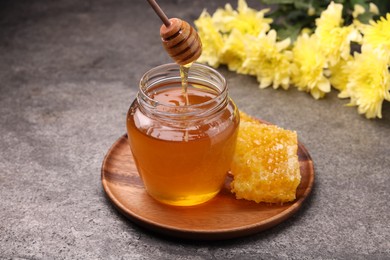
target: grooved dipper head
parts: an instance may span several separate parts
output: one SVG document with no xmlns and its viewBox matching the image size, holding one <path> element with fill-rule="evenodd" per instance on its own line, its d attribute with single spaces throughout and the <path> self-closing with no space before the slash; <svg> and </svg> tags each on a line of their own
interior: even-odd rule
<svg viewBox="0 0 390 260">
<path fill-rule="evenodd" d="M 180 65 L 185 65 L 192 62 L 196 61 L 202 53 L 202 44 L 200 39 L 195 29 L 186 22 L 177 18 L 172 18 L 168 20 L 172 23 L 167 27 L 164 23 L 160 29 L 160 36 L 161 36 L 163 45 L 165 49 L 174 61 Z"/>
</svg>

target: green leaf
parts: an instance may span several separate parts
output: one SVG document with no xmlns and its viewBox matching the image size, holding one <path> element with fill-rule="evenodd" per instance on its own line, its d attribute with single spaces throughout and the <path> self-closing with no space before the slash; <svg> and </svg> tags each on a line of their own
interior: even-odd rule
<svg viewBox="0 0 390 260">
<path fill-rule="evenodd" d="M 307 10 L 311 5 L 311 3 L 307 1 L 296 1 L 295 0 L 294 5 L 297 9 L 303 9 Z"/>
<path fill-rule="evenodd" d="M 357 17 L 360 22 L 368 24 L 370 20 L 373 20 L 374 16 L 376 15 L 370 12 L 366 12 L 362 14 Z"/>
<path fill-rule="evenodd" d="M 329 5 L 330 1 L 331 0 L 327 0 L 315 1 L 313 0 L 311 3 L 312 7 L 316 9 L 317 10 L 321 10 L 319 9 L 323 10 L 324 9 Z"/>
<path fill-rule="evenodd" d="M 294 2 L 294 0 L 260 0 L 261 3 L 270 5 L 283 4 L 293 4 Z"/>
<path fill-rule="evenodd" d="M 275 28 L 277 31 L 277 33 L 279 40 L 284 40 L 282 39 L 290 38 L 292 42 L 294 42 L 298 36 L 304 24 L 298 23 L 294 25 L 288 25 L 283 27 Z"/>
<path fill-rule="evenodd" d="M 363 5 L 361 6 L 367 7 L 368 5 L 366 2 L 366 0 L 350 0 L 350 5 L 352 10 L 356 4 Z"/>
</svg>

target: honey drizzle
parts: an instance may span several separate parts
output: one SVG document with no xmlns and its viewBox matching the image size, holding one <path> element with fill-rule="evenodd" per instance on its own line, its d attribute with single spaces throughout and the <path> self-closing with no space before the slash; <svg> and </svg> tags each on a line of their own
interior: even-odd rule
<svg viewBox="0 0 390 260">
<path fill-rule="evenodd" d="M 188 74 L 192 64 L 192 62 L 184 65 L 180 65 L 180 72 L 182 87 L 182 93 L 185 99 L 185 104 L 186 106 L 190 105 L 188 95 L 188 90 L 187 92 L 188 86 Z M 185 131 L 184 137 L 184 141 L 187 142 L 188 142 L 189 138 L 189 133 L 187 129 Z"/>
<path fill-rule="evenodd" d="M 185 105 L 187 106 L 189 105 L 188 92 L 187 94 L 188 82 L 188 75 L 190 68 L 192 64 L 192 62 L 184 65 L 180 65 L 180 72 L 182 87 L 182 92 L 185 99 Z"/>
</svg>

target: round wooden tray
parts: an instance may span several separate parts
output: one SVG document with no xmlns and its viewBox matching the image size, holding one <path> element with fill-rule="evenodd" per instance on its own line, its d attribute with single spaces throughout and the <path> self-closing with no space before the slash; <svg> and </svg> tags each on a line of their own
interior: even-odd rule
<svg viewBox="0 0 390 260">
<path fill-rule="evenodd" d="M 142 181 L 139 176 L 127 140 L 127 135 L 124 135 L 115 142 L 106 155 L 102 165 L 101 175 L 103 188 L 111 202 L 115 205 L 117 209 L 132 221 L 146 228 L 162 234 L 181 238 L 205 240 L 214 240 L 234 238 L 252 234 L 272 227 L 284 221 L 296 212 L 310 193 L 314 182 L 314 170 L 312 161 L 308 152 L 302 144 L 298 143 L 298 153 L 301 176 L 301 182 L 297 190 L 297 199 L 293 202 L 280 205 L 261 203 L 243 200 L 237 200 L 230 190 L 231 177 L 227 178 L 224 187 L 216 197 L 207 202 L 196 206 L 184 207 L 171 206 L 163 204 L 155 200 L 146 193 Z"/>
</svg>

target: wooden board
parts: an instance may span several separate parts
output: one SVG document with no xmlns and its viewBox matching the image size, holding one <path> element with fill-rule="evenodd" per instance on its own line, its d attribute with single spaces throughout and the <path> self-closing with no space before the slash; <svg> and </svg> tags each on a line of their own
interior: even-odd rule
<svg viewBox="0 0 390 260">
<path fill-rule="evenodd" d="M 297 190 L 297 199 L 293 202 L 280 205 L 254 202 L 243 200 L 237 200 L 230 190 L 231 177 L 228 177 L 222 190 L 216 197 L 206 203 L 195 206 L 183 207 L 165 205 L 155 200 L 148 195 L 138 174 L 128 143 L 126 134 L 115 142 L 106 155 L 102 165 L 101 176 L 103 188 L 110 201 L 115 205 L 117 209 L 132 221 L 146 228 L 165 235 L 182 238 L 202 240 L 214 240 L 234 238 L 249 235 L 272 227 L 286 220 L 296 212 L 310 193 L 314 182 L 314 167 L 309 153 L 301 143 L 298 144 L 298 153 L 301 175 L 301 182 Z"/>
</svg>

